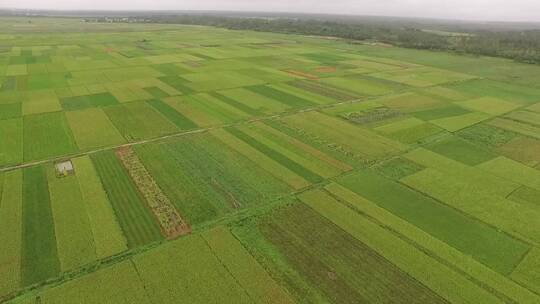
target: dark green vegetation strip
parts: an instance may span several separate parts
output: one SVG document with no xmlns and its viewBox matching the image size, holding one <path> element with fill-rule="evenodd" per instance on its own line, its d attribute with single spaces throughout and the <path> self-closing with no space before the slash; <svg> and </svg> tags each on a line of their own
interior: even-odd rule
<svg viewBox="0 0 540 304">
<path fill-rule="evenodd" d="M 177 209 L 188 221 L 193 226 L 216 218 L 232 210 L 241 209 L 266 203 L 290 191 L 286 185 L 258 167 L 241 155 L 223 146 L 223 144 L 207 134 L 189 136 L 180 141 L 173 141 L 162 144 L 149 144 L 135 147 L 135 150 L 164 193 L 168 196 Z"/>
<path fill-rule="evenodd" d="M 443 299 L 396 267 L 367 246 L 342 230 L 334 224 L 303 204 L 297 204 L 289 208 L 278 211 L 261 224 L 261 230 L 266 238 L 273 244 L 293 267 L 311 284 L 321 291 L 329 302 L 334 303 L 446 303 Z"/>
<path fill-rule="evenodd" d="M 486 149 L 481 148 L 467 141 L 455 136 L 451 136 L 442 140 L 429 144 L 425 148 L 442 155 L 465 164 L 473 166 L 479 164 L 497 157 L 497 154 L 491 152 Z"/>
<path fill-rule="evenodd" d="M 195 93 L 195 91 L 185 84 L 189 83 L 185 79 L 175 76 L 166 76 L 164 77 L 160 77 L 159 80 L 173 87 L 181 92 L 185 94 L 188 94 Z"/>
<path fill-rule="evenodd" d="M 162 90 L 158 87 L 148 87 L 150 88 L 145 88 L 144 90 L 151 94 L 154 98 L 161 99 L 159 98 L 169 97 L 169 94 Z"/>
<path fill-rule="evenodd" d="M 161 100 L 155 99 L 156 100 L 147 101 L 150 105 L 164 116 L 178 127 L 183 130 L 188 130 L 197 128 L 197 125 L 190 120 L 189 119 Z"/>
<path fill-rule="evenodd" d="M 10 104 L 0 104 L 0 120 L 5 119 L 7 119 L 19 117 L 22 115 L 22 108 L 21 103 L 12 103 Z"/>
<path fill-rule="evenodd" d="M 244 112 L 253 116 L 257 116 L 262 114 L 260 112 L 248 106 L 233 99 L 223 95 L 216 92 L 210 92 L 209 95 L 234 107 Z"/>
<path fill-rule="evenodd" d="M 283 166 L 289 169 L 312 183 L 316 183 L 321 181 L 324 179 L 322 177 L 304 167 L 280 153 L 274 150 L 238 129 L 234 128 L 227 128 L 228 131 L 235 136 L 269 157 Z"/>
<path fill-rule="evenodd" d="M 44 168 L 40 166 L 23 169 L 23 238 L 21 265 L 22 285 L 27 286 L 57 276 L 60 270 L 60 264 L 57 253 L 54 223 L 50 202 L 47 179 Z"/>
<path fill-rule="evenodd" d="M 315 103 L 297 96 L 263 85 L 258 85 L 256 86 L 251 86 L 246 88 L 253 92 L 269 98 L 273 99 L 282 103 L 296 108 L 307 107 L 315 105 Z"/>
<path fill-rule="evenodd" d="M 517 265 L 523 256 L 529 249 L 528 245 L 459 212 L 400 184 L 387 179 L 370 171 L 366 170 L 341 178 L 339 183 L 383 208 L 389 211 L 466 254 L 470 255 L 478 261 L 499 272 L 507 275 Z"/>
<path fill-rule="evenodd" d="M 118 103 L 117 99 L 109 93 L 100 93 L 98 94 L 86 95 L 82 96 L 63 98 L 60 101 L 63 109 L 67 111 L 79 110 L 94 107 L 102 107 L 110 105 L 113 105 Z"/>
<path fill-rule="evenodd" d="M 163 239 L 162 238 L 159 227 L 150 212 L 135 186 L 125 171 L 120 162 L 112 151 L 92 154 L 91 158 L 99 175 L 121 227 L 127 239 L 129 248 L 133 248 Z"/>
</svg>

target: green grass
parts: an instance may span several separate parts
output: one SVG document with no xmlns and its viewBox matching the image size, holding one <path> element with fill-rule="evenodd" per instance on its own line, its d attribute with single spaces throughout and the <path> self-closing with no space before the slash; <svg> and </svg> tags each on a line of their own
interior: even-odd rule
<svg viewBox="0 0 540 304">
<path fill-rule="evenodd" d="M 41 114 L 25 116 L 23 120 L 24 138 L 24 160 L 27 161 L 62 155 L 72 153 L 77 151 L 77 147 L 66 119 L 63 112 L 57 112 L 55 113 Z"/>
<path fill-rule="evenodd" d="M 113 152 L 103 152 L 101 153 L 92 155 L 91 158 L 100 178 L 109 200 L 114 210 L 119 223 L 127 240 L 129 248 L 135 248 L 153 242 L 158 241 L 162 239 L 157 221 L 152 216 L 150 210 L 142 198 L 122 166 L 122 165 Z"/>
<path fill-rule="evenodd" d="M 22 277 L 22 286 L 27 286 L 40 282 L 58 275 L 60 271 L 60 264 L 57 249 L 54 220 L 52 212 L 45 168 L 40 166 L 23 169 L 23 194 L 22 217 L 23 226 L 22 231 L 21 275 Z"/>
</svg>

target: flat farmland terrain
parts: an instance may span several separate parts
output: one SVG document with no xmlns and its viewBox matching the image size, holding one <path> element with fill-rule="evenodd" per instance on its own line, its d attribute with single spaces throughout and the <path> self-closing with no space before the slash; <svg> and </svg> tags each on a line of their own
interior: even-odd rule
<svg viewBox="0 0 540 304">
<path fill-rule="evenodd" d="M 487 57 L 474 57 L 320 38 L 169 24 L 93 23 L 74 18 L 0 18 L 0 290 L 0 303 L 451 303 L 455 304 L 540 303 L 540 67 Z M 512 77 L 500 77 L 503 69 L 512 70 Z"/>
</svg>

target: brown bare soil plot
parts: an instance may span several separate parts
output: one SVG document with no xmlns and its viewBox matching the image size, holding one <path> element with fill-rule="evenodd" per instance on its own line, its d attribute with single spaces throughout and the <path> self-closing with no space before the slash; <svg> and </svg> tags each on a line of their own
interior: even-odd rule
<svg viewBox="0 0 540 304">
<path fill-rule="evenodd" d="M 322 66 L 314 69 L 315 72 L 320 73 L 332 73 L 337 71 L 337 68 L 335 67 L 326 66 Z"/>
<path fill-rule="evenodd" d="M 139 190 L 145 199 L 152 212 L 158 220 L 163 234 L 168 238 L 174 238 L 178 236 L 189 234 L 191 229 L 171 203 L 168 197 L 164 194 L 133 150 L 129 146 L 116 151 L 117 155 L 133 180 Z"/>
<path fill-rule="evenodd" d="M 319 79 L 319 77 L 315 75 L 300 71 L 295 70 L 291 70 L 287 69 L 288 70 L 282 70 L 285 72 L 289 74 L 306 78 L 313 80 L 315 80 Z"/>
</svg>

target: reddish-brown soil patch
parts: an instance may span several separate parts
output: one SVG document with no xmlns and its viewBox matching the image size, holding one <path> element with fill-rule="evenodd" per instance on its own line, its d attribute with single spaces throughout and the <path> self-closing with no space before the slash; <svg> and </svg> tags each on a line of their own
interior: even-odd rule
<svg viewBox="0 0 540 304">
<path fill-rule="evenodd" d="M 318 67 L 314 69 L 315 72 L 320 73 L 332 73 L 337 71 L 337 68 L 335 67 Z"/>
<path fill-rule="evenodd" d="M 313 80 L 317 80 L 318 78 L 318 76 L 304 72 L 295 70 L 282 70 L 285 72 L 289 74 L 306 78 Z"/>
</svg>

